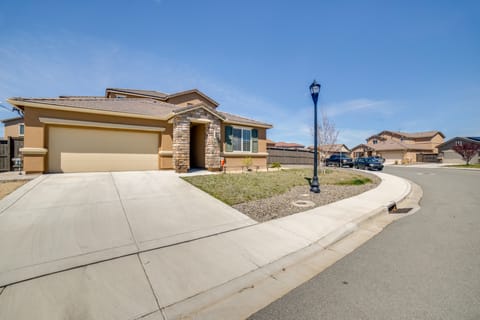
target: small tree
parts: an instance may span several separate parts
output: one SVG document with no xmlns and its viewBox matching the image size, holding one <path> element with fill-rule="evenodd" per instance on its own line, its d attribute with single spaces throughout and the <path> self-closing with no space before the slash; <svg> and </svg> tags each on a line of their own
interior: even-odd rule
<svg viewBox="0 0 480 320">
<path fill-rule="evenodd" d="M 465 162 L 466 160 L 466 165 L 469 165 L 470 160 L 480 151 L 480 144 L 471 143 L 462 141 L 460 141 L 460 145 L 459 143 L 451 148 L 462 157 Z"/>
<path fill-rule="evenodd" d="M 339 133 L 335 126 L 334 122 L 330 121 L 326 114 L 322 109 L 321 116 L 321 120 L 317 127 L 317 140 L 319 148 L 320 162 L 320 167 L 324 167 L 323 162 L 325 155 L 331 153 L 336 144 Z M 323 174 L 325 174 L 325 168 L 322 169 Z"/>
</svg>

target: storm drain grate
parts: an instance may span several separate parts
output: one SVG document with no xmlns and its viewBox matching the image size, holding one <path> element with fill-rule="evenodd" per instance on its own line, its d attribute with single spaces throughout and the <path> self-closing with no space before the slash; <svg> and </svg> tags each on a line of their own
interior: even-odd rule
<svg viewBox="0 0 480 320">
<path fill-rule="evenodd" d="M 395 208 L 389 212 L 392 214 L 404 214 L 409 212 L 414 208 Z"/>
</svg>

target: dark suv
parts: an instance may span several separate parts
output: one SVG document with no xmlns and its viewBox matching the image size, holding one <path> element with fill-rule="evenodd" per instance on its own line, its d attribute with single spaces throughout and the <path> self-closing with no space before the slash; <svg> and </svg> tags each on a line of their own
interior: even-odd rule
<svg viewBox="0 0 480 320">
<path fill-rule="evenodd" d="M 377 158 L 373 157 L 363 157 L 355 159 L 354 166 L 358 169 L 372 170 L 376 170 L 381 171 L 384 167 L 381 160 Z"/>
<path fill-rule="evenodd" d="M 349 156 L 341 154 L 334 154 L 325 160 L 326 166 L 336 166 L 340 167 L 347 166 L 351 168 L 353 167 L 353 160 Z"/>
</svg>

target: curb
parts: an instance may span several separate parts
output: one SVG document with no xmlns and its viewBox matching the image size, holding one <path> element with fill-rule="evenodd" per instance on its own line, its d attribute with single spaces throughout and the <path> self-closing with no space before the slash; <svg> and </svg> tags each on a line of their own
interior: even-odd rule
<svg viewBox="0 0 480 320">
<path fill-rule="evenodd" d="M 388 224 L 397 218 L 389 218 L 379 222 L 384 217 L 388 217 L 389 208 L 405 200 L 412 192 L 412 185 L 405 179 L 395 177 L 404 183 L 405 187 L 400 194 L 393 195 L 388 201 L 331 231 L 314 241 L 309 245 L 238 277 L 193 296 L 163 308 L 162 312 L 167 319 L 244 319 L 313 277 L 355 249 L 350 249 L 342 241 L 350 238 L 357 247 L 381 231 Z M 382 173 L 374 173 L 384 181 L 383 175 L 390 176 Z M 291 233 L 293 231 L 282 228 L 284 232 Z"/>
</svg>

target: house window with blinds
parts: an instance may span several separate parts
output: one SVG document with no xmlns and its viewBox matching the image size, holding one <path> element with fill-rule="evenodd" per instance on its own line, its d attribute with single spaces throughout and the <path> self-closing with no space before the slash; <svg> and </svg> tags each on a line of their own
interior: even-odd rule
<svg viewBox="0 0 480 320">
<path fill-rule="evenodd" d="M 226 126 L 225 129 L 225 152 L 235 152 L 258 153 L 258 130 L 256 129 L 240 127 Z"/>
</svg>

